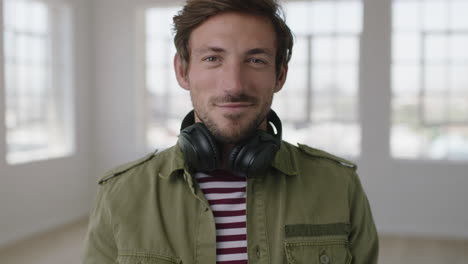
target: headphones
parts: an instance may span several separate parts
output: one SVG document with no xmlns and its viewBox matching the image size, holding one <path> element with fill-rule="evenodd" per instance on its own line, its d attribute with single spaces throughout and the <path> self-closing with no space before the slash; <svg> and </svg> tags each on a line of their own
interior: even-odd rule
<svg viewBox="0 0 468 264">
<path fill-rule="evenodd" d="M 231 151 L 228 158 L 228 170 L 249 175 L 264 171 L 269 167 L 281 145 L 281 138 L 282 128 L 280 119 L 274 111 L 270 109 L 267 120 L 268 131 L 259 130 L 251 137 L 236 144 Z M 203 123 L 195 123 L 195 118 L 194 109 L 187 114 L 182 123 L 178 142 L 188 166 L 196 171 L 212 171 L 220 168 L 221 162 L 220 146 L 215 138 Z"/>
</svg>

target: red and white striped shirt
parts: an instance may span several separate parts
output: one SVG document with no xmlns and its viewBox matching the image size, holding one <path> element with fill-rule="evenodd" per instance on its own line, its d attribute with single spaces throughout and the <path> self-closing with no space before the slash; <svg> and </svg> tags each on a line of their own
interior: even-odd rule
<svg viewBox="0 0 468 264">
<path fill-rule="evenodd" d="M 210 174 L 200 173 L 196 173 L 194 177 L 198 180 L 199 185 L 210 205 L 214 215 L 216 225 L 217 259 L 218 264 L 248 264 L 247 243 L 246 216 L 246 177 L 238 176 L 226 171 L 218 171 L 210 172 Z"/>
</svg>

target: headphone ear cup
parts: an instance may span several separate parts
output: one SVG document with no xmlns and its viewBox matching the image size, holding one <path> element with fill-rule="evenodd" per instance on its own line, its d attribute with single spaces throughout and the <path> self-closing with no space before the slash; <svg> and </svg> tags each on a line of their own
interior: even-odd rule
<svg viewBox="0 0 468 264">
<path fill-rule="evenodd" d="M 201 123 L 196 123 L 181 130 L 179 137 L 178 143 L 183 153 L 188 166 L 192 169 L 199 171 L 211 171 L 219 167 L 220 157 L 219 150 L 215 139 L 211 135 L 205 125 Z"/>
<path fill-rule="evenodd" d="M 266 132 L 259 130 L 256 135 L 244 143 L 235 146 L 231 152 L 229 160 L 229 165 L 231 170 L 248 174 L 249 175 L 253 173 L 261 172 L 267 168 L 271 163 L 280 147 L 280 143 L 274 136 L 269 134 Z"/>
<path fill-rule="evenodd" d="M 232 149 L 229 155 L 228 166 L 229 166 L 229 170 L 244 171 L 240 168 L 237 168 L 236 166 L 239 162 L 239 154 L 245 145 L 246 144 L 236 144 Z"/>
</svg>

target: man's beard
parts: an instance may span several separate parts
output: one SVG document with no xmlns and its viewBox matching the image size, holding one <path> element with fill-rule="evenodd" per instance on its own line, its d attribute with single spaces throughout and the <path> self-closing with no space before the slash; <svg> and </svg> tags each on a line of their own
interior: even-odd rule
<svg viewBox="0 0 468 264">
<path fill-rule="evenodd" d="M 207 116 L 204 118 L 199 117 L 208 129 L 218 142 L 225 144 L 235 144 L 240 142 L 248 138 L 249 138 L 255 134 L 259 126 L 264 119 L 263 115 L 261 116 L 259 115 L 249 123 L 247 125 L 245 128 L 241 128 L 240 125 L 233 129 L 229 131 L 222 131 L 218 125 L 212 120 Z M 225 116 L 225 117 L 234 119 L 241 118 L 233 115 L 231 116 Z"/>
<path fill-rule="evenodd" d="M 242 128 L 239 121 L 244 118 L 246 118 L 243 113 L 237 114 L 227 114 L 223 117 L 229 119 L 234 123 L 233 128 L 227 131 L 223 131 L 217 123 L 208 116 L 208 111 L 204 112 L 197 111 L 194 103 L 195 114 L 208 129 L 218 142 L 225 144 L 235 144 L 241 142 L 254 135 L 261 124 L 269 113 L 273 95 L 272 98 L 260 107 L 260 113 L 246 125 Z M 244 94 L 236 97 L 228 95 L 228 96 L 213 98 L 210 102 L 211 106 L 217 103 L 234 102 L 249 102 L 255 105 L 259 102 L 257 98 L 248 96 Z"/>
</svg>

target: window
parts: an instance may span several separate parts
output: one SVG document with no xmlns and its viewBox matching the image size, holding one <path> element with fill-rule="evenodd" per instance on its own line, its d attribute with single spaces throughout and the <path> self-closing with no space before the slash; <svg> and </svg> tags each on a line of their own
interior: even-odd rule
<svg viewBox="0 0 468 264">
<path fill-rule="evenodd" d="M 273 107 L 282 118 L 285 138 L 292 143 L 301 142 L 340 155 L 355 157 L 360 154 L 360 128 L 358 110 L 359 42 L 362 29 L 362 5 L 361 1 L 346 0 L 285 2 L 283 6 L 285 10 L 288 24 L 295 35 L 295 44 L 286 83 L 282 90 L 275 96 Z"/>
<path fill-rule="evenodd" d="M 395 0 L 393 8 L 393 74 L 392 78 L 393 100 L 392 104 L 393 120 L 391 135 L 391 149 L 393 157 L 411 159 L 434 159 L 453 160 L 468 159 L 468 4 L 468 0 Z"/>
<path fill-rule="evenodd" d="M 175 47 L 173 43 L 172 24 L 172 18 L 182 7 L 163 7 L 151 8 L 146 11 L 146 43 L 145 47 L 146 55 L 146 65 L 145 70 L 146 89 L 145 104 L 147 108 L 145 112 L 147 115 L 146 141 L 150 148 L 166 148 L 171 146 L 177 139 L 180 129 L 180 123 L 186 113 L 192 109 L 189 92 L 180 88 L 177 82 L 173 67 L 173 58 L 176 53 Z"/>
<path fill-rule="evenodd" d="M 70 76 L 70 41 L 68 37 L 70 22 L 67 8 L 47 1 L 19 0 L 5 0 L 3 28 L 4 40 L 4 59 L 6 106 L 5 116 L 7 132 L 7 163 L 14 164 L 68 155 L 73 151 Z"/>
</svg>

